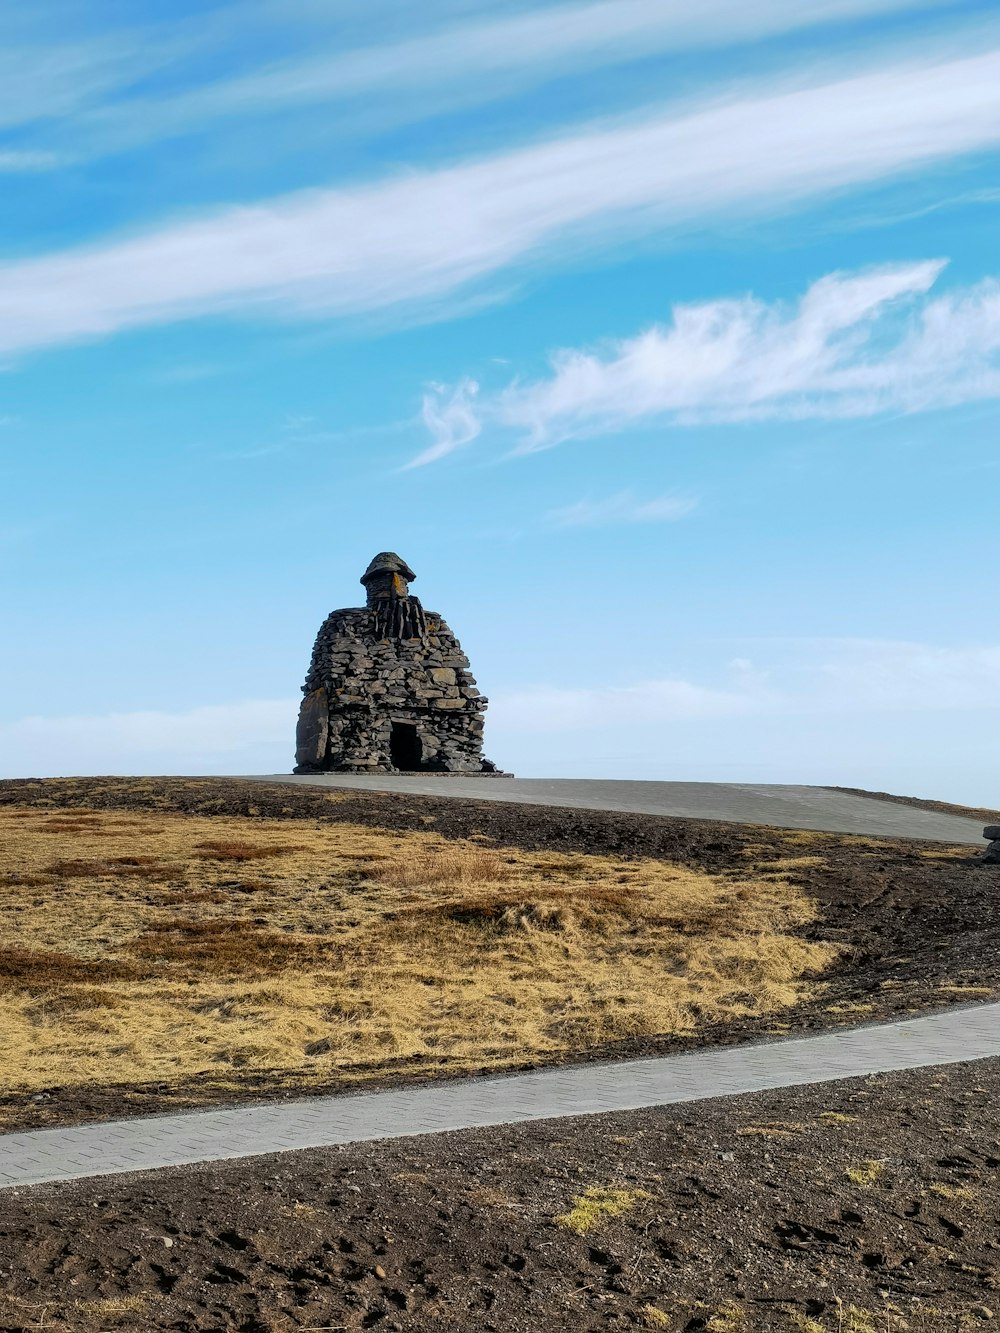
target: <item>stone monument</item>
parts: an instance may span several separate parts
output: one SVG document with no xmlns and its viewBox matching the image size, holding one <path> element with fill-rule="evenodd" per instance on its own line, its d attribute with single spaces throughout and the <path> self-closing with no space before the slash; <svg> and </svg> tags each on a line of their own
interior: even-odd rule
<svg viewBox="0 0 1000 1333">
<path fill-rule="evenodd" d="M 458 640 L 439 614 L 424 610 L 418 598 L 408 593 L 415 574 L 395 552 L 376 554 L 360 580 L 367 593 L 367 606 L 332 611 L 319 630 L 305 684 L 297 728 L 296 773 L 497 773 L 497 768 L 482 756 L 484 718 L 488 700 L 480 694 Z"/>
</svg>

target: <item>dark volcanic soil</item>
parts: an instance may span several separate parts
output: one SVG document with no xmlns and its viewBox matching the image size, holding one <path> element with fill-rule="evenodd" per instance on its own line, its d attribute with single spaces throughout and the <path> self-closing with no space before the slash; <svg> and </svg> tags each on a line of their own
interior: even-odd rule
<svg viewBox="0 0 1000 1333">
<path fill-rule="evenodd" d="M 694 1044 L 744 1042 L 774 1035 L 878 1021 L 909 1013 L 989 1000 L 1000 986 L 1000 867 L 981 863 L 981 849 L 610 812 L 586 811 L 391 794 L 343 792 L 224 779 L 106 779 L 0 781 L 0 803 L 60 808 L 145 809 L 290 820 L 317 819 L 435 832 L 451 838 L 486 837 L 503 846 L 663 858 L 717 874 L 748 876 L 787 858 L 817 858 L 819 863 L 780 870 L 820 902 L 821 918 L 802 930 L 806 936 L 837 941 L 844 950 L 820 997 L 771 1018 L 706 1027 L 694 1038 L 668 1036 L 615 1043 L 579 1052 L 578 1059 L 607 1059 L 688 1049 Z M 5 1129 L 150 1113 L 183 1105 L 234 1100 L 234 1094 L 197 1079 L 185 1084 L 78 1090 L 53 1088 L 38 1101 L 0 1097 Z M 240 1099 L 338 1090 L 343 1084 L 303 1087 L 292 1077 L 269 1074 L 264 1080 L 248 1073 L 238 1093 Z M 394 1068 L 383 1065 L 372 1085 L 417 1080 L 424 1076 L 418 1064 L 407 1061 Z"/>
<path fill-rule="evenodd" d="M 1000 823 L 1000 811 L 985 807 L 971 807 L 929 799 L 896 795 L 891 793 L 846 787 L 832 787 L 831 790 L 907 806 L 974 819 L 980 819 L 986 824 Z"/>
<path fill-rule="evenodd" d="M 584 1333 L 620 1329 L 893 1333 L 897 1330 L 969 1330 L 1000 1315 L 1000 1061 L 983 1062 L 650 1110 L 294 1154 L 0 1193 L 0 1330 L 240 1330 L 244 1333 L 288 1333 L 292 1330 L 451 1330 L 472 1333 Z M 598 1212 L 592 1229 L 579 1235 L 557 1221 L 594 1188 L 624 1209 L 618 1217 Z"/>
</svg>

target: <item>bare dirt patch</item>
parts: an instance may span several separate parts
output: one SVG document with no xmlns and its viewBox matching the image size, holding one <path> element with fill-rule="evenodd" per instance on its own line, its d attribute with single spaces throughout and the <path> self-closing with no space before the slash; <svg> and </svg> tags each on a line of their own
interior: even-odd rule
<svg viewBox="0 0 1000 1333">
<path fill-rule="evenodd" d="M 996 1227 L 1000 1160 L 1000 1061 L 981 1062 L 678 1106 L 308 1152 L 0 1193 L 0 1327 L 7 1332 L 131 1329 L 289 1333 L 295 1330 L 485 1333 L 575 1333 L 659 1329 L 678 1333 L 968 1333 L 1000 1319 L 1000 1244 Z"/>
</svg>

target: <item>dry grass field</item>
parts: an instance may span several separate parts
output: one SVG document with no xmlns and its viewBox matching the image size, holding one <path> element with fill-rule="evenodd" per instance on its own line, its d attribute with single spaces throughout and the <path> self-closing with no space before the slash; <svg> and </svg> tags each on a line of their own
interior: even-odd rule
<svg viewBox="0 0 1000 1333">
<path fill-rule="evenodd" d="M 784 877 L 796 859 L 742 877 L 704 873 L 660 860 L 496 849 L 482 842 L 309 819 L 289 821 L 122 810 L 97 811 L 0 806 L 0 1067 L 8 1096 L 56 1087 L 170 1085 L 200 1078 L 205 1086 L 238 1088 L 250 1072 L 294 1075 L 298 1084 L 359 1081 L 394 1071 L 421 1073 L 507 1067 L 642 1034 L 691 1032 L 721 1018 L 775 1013 L 806 998 L 837 953 L 834 944 L 804 939 L 796 930 L 816 916 L 811 898 Z"/>
</svg>

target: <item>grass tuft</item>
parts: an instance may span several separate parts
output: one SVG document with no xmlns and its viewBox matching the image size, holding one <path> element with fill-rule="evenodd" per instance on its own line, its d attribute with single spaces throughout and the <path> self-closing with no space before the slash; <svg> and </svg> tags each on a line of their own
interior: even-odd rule
<svg viewBox="0 0 1000 1333">
<path fill-rule="evenodd" d="M 196 854 L 203 859 L 236 862 L 244 862 L 290 855 L 303 849 L 290 845 L 264 845 L 244 841 L 211 839 L 197 844 Z"/>
<path fill-rule="evenodd" d="M 957 1186 L 941 1182 L 934 1182 L 929 1187 L 929 1191 L 939 1197 L 951 1200 L 961 1200 L 973 1198 L 976 1192 L 966 1186 Z"/>
<path fill-rule="evenodd" d="M 884 1171 L 886 1164 L 885 1160 L 874 1160 L 870 1159 L 860 1164 L 846 1168 L 846 1176 L 856 1185 L 866 1187 L 875 1184 L 880 1178 Z"/>
<path fill-rule="evenodd" d="M 789 1315 L 790 1326 L 799 1333 L 826 1333 L 822 1325 L 810 1317 L 798 1311 L 792 1311 Z"/>
<path fill-rule="evenodd" d="M 666 1313 L 654 1305 L 647 1303 L 642 1309 L 643 1321 L 647 1327 L 660 1329 L 669 1328 L 671 1324 L 671 1319 Z"/>
<path fill-rule="evenodd" d="M 728 1300 L 723 1302 L 717 1311 L 709 1318 L 705 1327 L 713 1333 L 743 1333 L 750 1328 L 745 1307 L 735 1300 Z"/>
<path fill-rule="evenodd" d="M 101 860 L 68 859 L 58 861 L 45 868 L 44 874 L 49 878 L 62 879 L 84 878 L 89 879 L 128 876 L 155 878 L 169 877 L 174 873 L 172 867 L 164 865 L 157 857 L 144 855 L 133 855 Z"/>
<path fill-rule="evenodd" d="M 778 1123 L 737 1128 L 736 1135 L 742 1137 L 760 1137 L 776 1139 L 790 1139 L 803 1132 L 807 1126 L 798 1122 Z"/>
<path fill-rule="evenodd" d="M 377 881 L 388 888 L 398 889 L 447 887 L 452 888 L 509 882 L 515 875 L 518 862 L 516 857 L 506 857 L 491 849 L 458 847 L 449 847 L 394 861 L 380 857 L 371 859 L 382 861 L 377 873 Z"/>
<path fill-rule="evenodd" d="M 591 1186 L 573 1200 L 573 1205 L 566 1213 L 555 1216 L 554 1221 L 557 1225 L 578 1235 L 584 1235 L 596 1229 L 608 1219 L 620 1216 L 631 1210 L 639 1201 L 652 1197 L 647 1191 L 640 1189 L 627 1190 L 598 1186 Z"/>
<path fill-rule="evenodd" d="M 118 1321 L 141 1312 L 146 1308 L 147 1302 L 144 1297 L 135 1295 L 98 1299 L 82 1300 L 75 1303 L 75 1309 L 81 1314 L 92 1319 L 109 1320 Z"/>
</svg>

